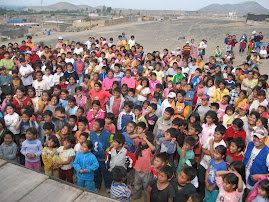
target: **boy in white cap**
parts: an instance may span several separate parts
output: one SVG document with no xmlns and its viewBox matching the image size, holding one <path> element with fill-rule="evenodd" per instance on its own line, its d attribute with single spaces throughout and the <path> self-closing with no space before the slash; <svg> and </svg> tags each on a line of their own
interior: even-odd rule
<svg viewBox="0 0 269 202">
<path fill-rule="evenodd" d="M 55 48 L 62 48 L 63 42 L 63 37 L 59 36 L 61 37 L 58 37 L 58 43 L 57 43 Z"/>
</svg>

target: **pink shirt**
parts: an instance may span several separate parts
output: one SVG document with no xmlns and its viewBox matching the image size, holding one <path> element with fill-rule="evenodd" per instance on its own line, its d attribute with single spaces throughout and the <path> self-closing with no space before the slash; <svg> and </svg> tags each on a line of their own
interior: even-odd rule
<svg viewBox="0 0 269 202">
<path fill-rule="evenodd" d="M 101 109 L 105 111 L 106 107 L 104 104 L 105 101 L 112 96 L 108 91 L 101 90 L 99 91 L 98 92 L 93 89 L 90 92 L 89 90 L 89 95 L 92 96 L 92 101 L 97 100 L 99 100 L 101 104 Z"/>
<path fill-rule="evenodd" d="M 127 84 L 128 88 L 128 89 L 133 88 L 135 89 L 135 79 L 131 77 L 130 78 L 124 77 L 123 77 L 121 81 L 121 85 L 126 84 Z"/>
<path fill-rule="evenodd" d="M 204 130 L 202 130 L 200 139 L 201 145 L 204 145 L 206 141 L 209 137 L 213 136 L 215 131 L 216 126 L 217 125 L 213 124 L 210 126 L 207 125 L 209 124 L 204 124 L 206 123 L 202 124 L 202 129 Z"/>
<path fill-rule="evenodd" d="M 89 130 L 91 131 L 93 128 L 93 124 L 95 120 L 99 118 L 104 119 L 105 117 L 105 111 L 104 111 L 101 109 L 99 110 L 96 116 L 93 116 L 93 109 L 91 109 L 88 114 L 87 117 L 88 122 L 89 120 Z"/>
<path fill-rule="evenodd" d="M 109 133 L 114 134 L 116 133 L 116 129 L 114 124 L 112 124 L 108 127 L 109 126 L 105 125 L 104 129 L 106 129 Z"/>
<path fill-rule="evenodd" d="M 223 117 L 225 114 L 226 107 L 229 105 L 222 105 L 220 101 L 216 102 L 219 104 L 219 108 L 218 113 L 220 121 L 223 121 Z"/>
<path fill-rule="evenodd" d="M 113 83 L 115 81 L 116 81 L 118 80 L 113 77 L 112 79 L 111 79 L 107 77 L 107 78 L 104 79 L 102 85 L 102 89 L 105 90 L 109 88 L 110 89 L 112 89 Z"/>
<path fill-rule="evenodd" d="M 87 97 L 83 95 L 78 98 L 75 94 L 74 98 L 75 96 L 77 106 L 80 107 L 82 107 L 85 111 L 86 113 L 86 109 Z"/>
<path fill-rule="evenodd" d="M 160 83 L 160 81 L 158 80 L 152 81 L 154 80 L 150 80 L 149 85 L 149 87 L 151 91 L 152 92 L 156 91 L 156 84 Z"/>
<path fill-rule="evenodd" d="M 199 88 L 199 85 L 197 88 L 197 94 L 198 98 L 197 99 L 197 104 L 201 104 L 202 102 L 202 97 L 200 96 L 198 96 L 200 94 L 206 94 L 205 88 Z"/>
<path fill-rule="evenodd" d="M 173 89 L 174 88 L 165 88 L 163 92 L 164 94 L 166 100 L 168 97 L 169 91 Z"/>
<path fill-rule="evenodd" d="M 153 159 L 154 155 L 151 150 L 152 149 L 149 148 L 142 150 L 142 156 L 139 156 L 134 166 L 134 169 L 139 172 L 145 172 L 143 173 L 147 174 L 151 173 L 151 163 Z M 140 139 L 137 139 L 134 143 L 135 146 L 137 147 L 141 141 Z"/>
<path fill-rule="evenodd" d="M 231 192 L 226 192 L 223 187 L 223 178 L 221 177 L 216 177 L 216 183 L 219 188 L 219 192 L 216 202 L 228 202 L 235 201 L 233 202 L 239 201 L 239 200 L 243 194 L 243 190 L 242 192 L 238 192 L 238 190 Z"/>
</svg>

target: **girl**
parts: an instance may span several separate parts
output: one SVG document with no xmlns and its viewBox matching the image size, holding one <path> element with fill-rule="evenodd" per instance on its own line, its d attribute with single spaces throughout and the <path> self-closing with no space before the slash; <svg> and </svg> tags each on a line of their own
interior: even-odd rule
<svg viewBox="0 0 269 202">
<path fill-rule="evenodd" d="M 224 95 L 226 96 L 223 96 L 222 100 L 217 102 L 219 105 L 218 115 L 221 122 L 222 120 L 223 122 L 223 117 L 225 114 L 226 106 L 227 108 L 229 101 L 230 103 L 231 97 L 228 95 Z"/>
<path fill-rule="evenodd" d="M 59 106 L 59 96 L 57 95 L 53 95 L 51 99 L 51 104 L 47 105 L 45 109 L 46 110 L 50 110 L 54 115 L 54 112 L 57 106 Z"/>
<path fill-rule="evenodd" d="M 217 86 L 216 88 L 216 85 L 214 85 L 214 79 L 211 77 L 209 77 L 206 82 L 205 92 L 206 90 L 206 92 L 210 97 L 209 103 L 212 103 L 213 101 L 213 100 Z"/>
<path fill-rule="evenodd" d="M 142 115 L 143 116 L 145 116 L 147 112 L 147 109 L 150 103 L 148 100 L 146 100 L 143 102 Z"/>
<path fill-rule="evenodd" d="M 33 103 L 31 99 L 29 97 L 25 96 L 26 90 L 24 86 L 19 86 L 16 90 L 16 95 L 14 97 L 14 101 L 13 99 L 12 104 L 14 104 L 16 108 L 16 112 L 20 117 L 21 115 L 21 110 L 22 106 L 29 106 L 33 108 L 34 109 Z"/>
<path fill-rule="evenodd" d="M 51 69 L 48 67 L 46 67 L 45 71 L 45 75 L 43 75 L 43 80 L 47 82 L 49 85 L 51 89 L 54 85 L 54 78 L 52 74 L 51 73 Z"/>
<path fill-rule="evenodd" d="M 74 75 L 71 75 L 69 78 L 69 84 L 66 89 L 67 89 L 70 95 L 73 96 L 75 95 L 75 88 L 79 86 L 79 84 L 78 84 Z"/>
<path fill-rule="evenodd" d="M 269 198 L 269 181 L 267 177 L 261 176 L 255 186 L 253 190 L 248 199 L 248 201 L 257 202 L 268 202 Z"/>
<path fill-rule="evenodd" d="M 201 104 L 202 102 L 202 95 L 205 94 L 206 94 L 205 87 L 205 82 L 204 81 L 200 81 L 198 86 L 196 90 L 197 90 L 197 96 L 198 96 L 197 100 L 197 104 Z"/>
<path fill-rule="evenodd" d="M 41 171 L 41 168 L 40 157 L 42 153 L 43 148 L 40 141 L 37 139 L 37 135 L 38 133 L 36 128 L 32 127 L 31 127 L 26 130 L 26 139 L 22 144 L 21 152 L 25 157 L 25 166 L 29 168 L 33 169 L 39 172 Z"/>
<path fill-rule="evenodd" d="M 238 109 L 239 114 L 234 118 L 240 118 L 244 123 L 244 124 L 248 122 L 248 119 L 247 114 L 249 114 L 249 105 L 247 103 L 243 103 Z"/>
<path fill-rule="evenodd" d="M 89 135 L 87 132 L 82 132 L 79 136 L 79 138 L 75 136 L 77 144 L 76 144 L 74 148 L 76 155 L 80 152 L 81 152 L 81 147 L 84 142 L 88 139 Z"/>
<path fill-rule="evenodd" d="M 44 168 L 45 174 L 59 178 L 59 173 L 57 169 L 53 170 L 52 167 L 52 160 L 54 156 L 56 153 L 57 148 L 60 147 L 59 141 L 57 137 L 53 135 L 51 136 L 50 136 L 47 142 L 47 146 L 45 146 L 42 152 L 42 159 L 44 164 Z"/>
<path fill-rule="evenodd" d="M 69 136 L 71 132 L 71 127 L 67 124 L 65 125 L 60 129 L 62 130 L 60 130 L 56 133 L 59 137 L 60 135 L 60 145 L 63 145 L 63 140 L 64 142 L 65 137 Z"/>
<path fill-rule="evenodd" d="M 4 135 L 4 142 L 1 144 L 0 149 L 0 158 L 9 160 L 15 162 L 17 162 L 17 158 L 16 154 L 17 150 L 17 146 L 15 142 L 14 143 L 14 138 L 13 134 L 9 132 Z"/>
<path fill-rule="evenodd" d="M 53 168 L 51 169 L 55 170 L 57 167 L 61 166 L 59 169 L 59 178 L 63 180 L 68 182 L 73 183 L 73 163 L 72 165 L 75 156 L 75 152 L 73 148 L 75 144 L 75 138 L 72 136 L 68 136 L 64 138 L 63 146 L 59 147 L 56 151 L 57 151 L 56 155 L 59 155 L 54 157 L 53 158 L 53 162 L 52 164 Z"/>
<path fill-rule="evenodd" d="M 85 111 L 86 111 L 87 97 L 82 94 L 82 88 L 83 87 L 79 86 L 75 88 L 76 96 L 75 94 L 76 104 L 78 107 L 82 107 L 84 110 Z"/>
<path fill-rule="evenodd" d="M 83 81 L 83 76 L 85 73 L 85 65 L 83 61 L 82 62 L 82 57 L 79 53 L 77 56 L 77 60 L 73 63 L 73 67 L 76 72 L 77 72 L 79 79 L 79 83 L 80 85 Z"/>
<path fill-rule="evenodd" d="M 114 78 L 114 72 L 113 70 L 109 70 L 107 74 L 109 76 L 103 80 L 102 87 L 103 90 L 108 91 L 112 90 L 113 82 L 118 80 Z"/>
<path fill-rule="evenodd" d="M 93 145 L 91 141 L 90 140 L 86 140 L 86 141 L 82 143 L 81 148 L 81 152 L 77 154 L 77 155 L 74 162 L 73 163 L 74 169 L 76 170 L 77 176 L 77 180 L 78 186 L 85 188 L 84 187 L 86 183 L 86 188 L 92 191 L 94 191 L 93 180 L 94 182 L 94 171 L 98 169 L 99 168 L 99 164 L 97 159 L 93 153 L 91 152 Z"/>
<path fill-rule="evenodd" d="M 122 96 L 125 97 L 128 95 L 128 85 L 127 84 L 123 84 L 122 87 Z"/>
<path fill-rule="evenodd" d="M 36 92 L 34 87 L 28 87 L 27 93 L 28 95 L 31 99 L 33 103 L 34 107 L 34 112 L 38 112 L 39 106 L 39 99 L 36 95 Z"/>
<path fill-rule="evenodd" d="M 9 90 L 7 90 L 5 99 L 3 101 L 1 108 L 2 113 L 5 115 L 7 114 L 6 110 L 6 106 L 8 103 L 12 103 L 13 102 L 13 98 L 14 94 L 13 91 Z"/>
<path fill-rule="evenodd" d="M 168 97 L 168 95 L 170 90 L 174 89 L 174 85 L 172 81 L 168 81 L 167 84 L 167 88 L 165 88 L 163 92 L 165 97 L 166 100 Z"/>
<path fill-rule="evenodd" d="M 43 100 L 39 101 L 39 105 L 38 110 L 41 114 L 42 113 L 44 112 L 46 107 L 51 104 L 51 93 L 48 91 L 43 91 L 42 94 L 42 99 Z"/>
<path fill-rule="evenodd" d="M 15 112 L 15 107 L 12 103 L 8 103 L 6 109 L 7 107 L 7 114 L 4 118 L 5 122 L 5 124 L 8 130 L 12 132 L 15 136 L 16 143 L 17 142 L 18 142 L 20 131 L 21 130 L 16 130 L 16 125 L 19 123 L 20 119 L 19 115 Z"/>
<path fill-rule="evenodd" d="M 239 94 L 239 97 L 235 99 L 235 105 L 234 103 L 235 109 L 235 111 L 238 111 L 238 109 L 242 104 L 247 102 L 247 91 L 245 90 L 241 90 Z"/>
<path fill-rule="evenodd" d="M 91 88 L 93 88 L 96 82 L 98 82 L 103 83 L 100 81 L 100 77 L 98 72 L 95 72 L 93 75 L 93 77 L 91 81 Z"/>
<path fill-rule="evenodd" d="M 227 142 L 228 141 L 231 139 L 238 137 L 241 137 L 245 142 L 246 138 L 246 133 L 244 129 L 243 128 L 244 123 L 243 122 L 241 119 L 237 118 L 232 122 L 232 126 L 230 127 L 226 130 L 226 134 L 223 139 Z"/>
<path fill-rule="evenodd" d="M 227 169 L 227 168 L 226 164 L 224 160 L 225 160 L 227 150 L 225 146 L 221 145 L 220 145 L 216 147 L 214 151 L 214 158 L 211 160 L 210 165 L 208 168 L 206 172 L 205 179 L 205 183 L 206 187 L 205 192 L 205 201 L 210 202 L 215 202 L 217 198 L 218 194 L 218 192 L 216 184 L 216 171 L 220 171 L 222 170 L 226 171 Z"/>
<path fill-rule="evenodd" d="M 218 196 L 217 201 L 222 201 L 226 202 L 231 201 L 239 201 L 239 200 L 243 194 L 243 181 L 241 176 L 238 172 L 234 171 L 217 171 L 216 174 L 216 181 L 217 185 L 219 188 L 219 192 Z M 223 178 L 221 177 L 224 176 Z"/>
<path fill-rule="evenodd" d="M 89 128 L 90 132 L 92 130 L 94 121 L 99 118 L 104 119 L 105 117 L 105 110 L 104 112 L 101 108 L 101 105 L 99 100 L 94 100 L 92 104 L 92 108 L 89 112 L 87 116 L 87 118 L 89 122 Z"/>
<path fill-rule="evenodd" d="M 229 95 L 229 91 L 226 87 L 225 89 L 226 85 L 227 85 L 225 80 L 221 80 L 219 84 L 219 88 L 217 88 L 214 94 L 213 102 L 214 100 L 214 102 L 221 101 L 224 95 Z"/>
<path fill-rule="evenodd" d="M 148 99 L 148 96 L 151 92 L 149 86 L 149 80 L 147 78 L 143 78 L 141 82 L 141 85 L 138 85 L 137 90 L 138 101 L 138 105 L 142 105 L 144 101 Z"/>
<path fill-rule="evenodd" d="M 197 123 L 201 124 L 200 123 L 200 115 L 198 113 L 194 112 L 192 112 L 188 118 L 187 121 L 188 119 L 188 128 L 190 128 L 192 124 Z"/>
<path fill-rule="evenodd" d="M 218 118 L 216 113 L 213 111 L 209 111 L 205 114 L 204 123 L 202 125 L 203 131 L 202 129 L 201 136 L 201 144 L 204 145 L 204 144 L 208 138 L 214 135 L 216 126 L 218 122 Z"/>
<path fill-rule="evenodd" d="M 56 72 L 53 76 L 53 81 L 54 85 L 56 85 L 60 84 L 60 77 L 62 77 L 64 75 L 63 70 L 64 69 L 60 66 L 57 66 Z"/>
<path fill-rule="evenodd" d="M 225 114 L 223 117 L 223 127 L 224 125 L 226 129 L 231 126 L 232 123 L 235 118 L 235 109 L 233 105 L 229 105 L 226 107 Z"/>
</svg>

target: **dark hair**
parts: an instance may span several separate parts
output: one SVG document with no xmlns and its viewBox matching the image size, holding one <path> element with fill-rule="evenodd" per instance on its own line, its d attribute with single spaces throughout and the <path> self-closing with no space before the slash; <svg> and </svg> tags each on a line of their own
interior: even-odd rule
<svg viewBox="0 0 269 202">
<path fill-rule="evenodd" d="M 54 85 L 53 87 L 54 89 L 58 89 L 61 90 L 61 86 L 59 85 Z"/>
<path fill-rule="evenodd" d="M 259 89 L 261 90 L 258 90 L 257 95 L 260 96 L 266 96 L 266 94 L 264 90 L 263 89 Z"/>
<path fill-rule="evenodd" d="M 186 143 L 190 145 L 191 147 L 195 146 L 196 142 L 194 138 L 191 136 L 189 136 L 184 139 L 184 143 Z"/>
<path fill-rule="evenodd" d="M 227 104 L 228 103 L 229 103 L 231 99 L 232 98 L 228 95 L 224 95 L 223 98 L 227 98 L 228 100 Z"/>
<path fill-rule="evenodd" d="M 167 107 L 165 110 L 166 113 L 167 111 L 170 115 L 171 116 L 175 115 L 174 114 L 174 109 L 170 107 Z"/>
<path fill-rule="evenodd" d="M 147 140 L 153 144 L 155 137 L 156 136 L 152 133 L 154 132 L 148 131 L 147 130 L 145 134 L 147 139 Z"/>
<path fill-rule="evenodd" d="M 170 128 L 165 131 L 168 133 L 170 133 L 171 137 L 174 138 L 175 138 L 177 134 L 177 130 L 174 128 Z"/>
<path fill-rule="evenodd" d="M 160 172 L 164 172 L 162 173 L 166 174 L 167 178 L 169 179 L 173 177 L 173 168 L 171 166 L 165 165 L 161 167 Z"/>
<path fill-rule="evenodd" d="M 113 137 L 113 141 L 115 141 L 119 143 L 120 144 L 122 144 L 122 147 L 125 143 L 125 136 L 123 134 L 119 133 L 120 134 L 115 134 Z"/>
<path fill-rule="evenodd" d="M 183 167 L 182 172 L 186 174 L 184 175 L 187 175 L 188 179 L 188 181 L 191 181 L 196 177 L 197 173 L 196 169 L 192 167 L 188 166 L 184 166 L 186 167 Z"/>
<path fill-rule="evenodd" d="M 265 198 L 268 199 L 269 199 L 269 180 L 267 179 L 263 179 L 265 180 L 261 180 L 259 184 L 260 187 L 265 191 L 266 191 L 266 195 Z"/>
<path fill-rule="evenodd" d="M 55 129 L 55 127 L 53 123 L 51 122 L 45 122 L 43 126 L 43 130 L 50 130 L 54 131 Z"/>
<path fill-rule="evenodd" d="M 238 137 L 234 138 L 229 142 L 232 143 L 233 141 L 233 144 L 234 142 L 238 149 L 239 147 L 241 152 L 242 150 L 243 152 L 243 150 L 245 146 L 245 141 L 242 139 L 244 138 Z"/>
<path fill-rule="evenodd" d="M 212 104 L 211 102 L 211 107 L 217 107 L 215 108 L 219 109 L 219 104 L 214 102 Z"/>
<path fill-rule="evenodd" d="M 22 114 L 26 115 L 30 118 L 32 115 L 33 114 L 29 111 L 24 111 Z"/>
<path fill-rule="evenodd" d="M 237 118 L 234 120 L 233 120 L 232 124 L 238 126 L 240 131 L 242 130 L 244 123 L 242 120 L 243 119 Z"/>
<path fill-rule="evenodd" d="M 111 178 L 115 181 L 117 182 L 121 182 L 123 179 L 124 178 L 126 177 L 127 173 L 126 169 L 124 167 L 120 166 L 115 166 L 112 170 L 110 174 L 111 174 Z"/>
<path fill-rule="evenodd" d="M 70 135 L 66 136 L 64 139 L 64 141 L 67 141 L 71 143 L 71 147 L 73 147 L 76 143 L 74 136 Z"/>
<path fill-rule="evenodd" d="M 6 108 L 8 107 L 12 107 L 15 111 L 16 108 L 14 104 L 10 103 L 8 103 L 7 105 L 6 103 Z"/>
<path fill-rule="evenodd" d="M 106 113 L 105 118 L 110 119 L 113 121 L 115 119 L 115 115 L 113 113 L 109 112 L 110 113 Z"/>
<path fill-rule="evenodd" d="M 77 122 L 77 116 L 75 115 L 71 115 L 69 119 L 69 120 L 72 119 L 76 122 Z"/>
<path fill-rule="evenodd" d="M 131 121 L 126 125 L 131 124 L 135 127 L 134 128 L 136 127 L 136 123 L 132 121 Z"/>
<path fill-rule="evenodd" d="M 226 114 L 228 109 L 229 110 L 233 111 L 234 114 L 235 110 L 235 107 L 232 105 L 228 105 L 225 110 L 225 112 Z"/>
<path fill-rule="evenodd" d="M 36 128 L 34 127 L 29 127 L 26 131 L 26 133 L 29 132 L 34 135 L 37 136 L 38 132 Z"/>
<path fill-rule="evenodd" d="M 115 87 L 113 90 L 113 92 L 117 92 L 121 93 L 121 88 L 119 87 Z"/>
<path fill-rule="evenodd" d="M 256 120 L 261 120 L 262 124 L 263 124 L 264 128 L 268 129 L 268 120 L 264 117 L 260 117 Z"/>
<path fill-rule="evenodd" d="M 135 105 L 134 108 L 135 111 L 136 109 L 140 111 L 141 113 L 142 109 L 142 106 L 138 105 Z"/>
<path fill-rule="evenodd" d="M 160 153 L 156 154 L 155 158 L 159 158 L 162 162 L 167 163 L 169 159 L 169 154 L 166 152 L 162 152 L 164 153 Z"/>
<path fill-rule="evenodd" d="M 203 202 L 204 201 L 202 195 L 201 195 L 198 193 L 192 193 L 189 197 L 191 198 L 193 202 Z"/>
<path fill-rule="evenodd" d="M 202 128 L 200 124 L 199 123 L 195 123 L 190 126 L 195 129 L 195 132 L 201 133 L 203 129 Z"/>
<path fill-rule="evenodd" d="M 67 97 L 67 100 L 71 102 L 76 103 L 76 100 L 74 96 L 70 95 Z"/>
<path fill-rule="evenodd" d="M 233 161 L 232 163 L 231 161 L 230 167 L 233 166 L 233 167 L 241 176 L 244 183 L 246 183 L 246 178 L 245 174 L 246 174 L 245 170 L 245 166 L 243 162 L 241 161 Z"/>
<path fill-rule="evenodd" d="M 186 96 L 186 92 L 183 90 L 181 89 L 177 91 L 177 94 L 181 94 L 184 98 Z"/>
<path fill-rule="evenodd" d="M 227 159 L 226 158 L 226 156 L 227 148 L 225 146 L 221 145 L 220 145 L 216 147 L 215 150 L 216 151 L 222 155 L 220 156 L 224 156 L 223 160 Z"/>
<path fill-rule="evenodd" d="M 234 189 L 235 191 L 237 189 L 238 183 L 238 177 L 233 173 L 228 173 L 224 176 L 223 180 L 226 180 L 228 184 L 232 185 L 236 185 Z"/>
<path fill-rule="evenodd" d="M 89 123 L 89 122 L 86 117 L 83 117 L 79 119 L 78 122 L 79 123 L 83 123 L 86 127 Z"/>
<path fill-rule="evenodd" d="M 143 122 L 138 122 L 136 125 L 136 127 L 141 127 L 143 130 L 146 129 L 146 124 Z"/>
<path fill-rule="evenodd" d="M 53 148 L 57 148 L 61 146 L 60 145 L 58 138 L 54 135 L 51 135 L 48 139 L 48 140 L 52 140 L 55 144 Z"/>
<path fill-rule="evenodd" d="M 60 111 L 61 113 L 65 113 L 65 108 L 62 106 L 57 106 L 55 109 L 55 111 Z"/>
<path fill-rule="evenodd" d="M 104 119 L 99 118 L 94 121 L 97 122 L 99 124 L 100 128 L 104 128 L 105 124 L 105 123 Z"/>
<path fill-rule="evenodd" d="M 187 120 L 190 122 L 190 117 L 194 117 L 195 119 L 195 123 L 198 123 L 196 122 L 200 123 L 200 115 L 196 112 L 192 112 L 189 116 Z"/>
<path fill-rule="evenodd" d="M 48 110 L 45 110 L 43 114 L 43 116 L 48 116 L 52 117 L 53 114 L 52 111 Z"/>
<path fill-rule="evenodd" d="M 55 94 L 56 95 L 52 95 L 52 99 L 54 96 L 57 100 L 57 105 L 59 102 L 59 96 Z"/>
<path fill-rule="evenodd" d="M 49 98 L 49 102 L 51 99 L 51 94 L 49 90 L 44 90 L 42 93 L 43 96 L 43 93 L 47 94 Z"/>
<path fill-rule="evenodd" d="M 11 136 L 13 142 L 15 137 L 14 135 L 11 131 L 7 130 L 3 137 L 4 139 L 7 135 Z"/>
<path fill-rule="evenodd" d="M 124 106 L 127 106 L 131 108 L 132 110 L 134 106 L 134 103 L 131 101 L 127 101 Z"/>
<path fill-rule="evenodd" d="M 157 105 L 154 103 L 150 103 L 149 106 L 152 107 L 152 108 L 155 112 L 157 109 Z"/>
<path fill-rule="evenodd" d="M 88 149 L 92 149 L 93 147 L 93 143 L 89 140 L 85 140 L 87 141 L 83 142 L 83 144 L 86 144 L 88 148 Z M 87 134 L 87 133 L 86 132 L 86 134 Z M 85 135 L 84 134 L 84 136 L 85 136 Z"/>
<path fill-rule="evenodd" d="M 215 128 L 215 132 L 219 132 L 222 134 L 220 135 L 225 135 L 226 133 L 226 129 L 223 125 L 219 125 Z"/>
<path fill-rule="evenodd" d="M 162 90 L 163 90 L 163 85 L 159 83 L 157 85 L 156 83 L 156 88 L 158 88 Z"/>
<path fill-rule="evenodd" d="M 81 86 L 77 86 L 75 89 L 75 92 L 79 91 L 77 90 L 82 91 L 82 87 Z"/>
<path fill-rule="evenodd" d="M 149 87 L 149 81 L 146 77 L 142 77 L 141 80 L 141 85 L 142 87 L 142 82 L 145 81 L 146 81 L 146 87 Z M 156 87 L 157 89 L 157 85 L 156 83 Z"/>
<path fill-rule="evenodd" d="M 206 124 L 206 117 L 209 116 L 213 119 L 214 124 L 216 124 L 217 125 L 219 120 L 217 114 L 213 111 L 209 110 L 211 111 L 208 111 L 205 115 L 205 116 L 204 120 Z M 212 107 L 213 102 L 211 105 Z"/>
<path fill-rule="evenodd" d="M 177 117 L 173 119 L 172 124 L 173 124 L 180 127 L 181 126 L 183 125 L 183 119 L 181 119 L 178 117 Z"/>
<path fill-rule="evenodd" d="M 90 135 L 86 132 L 83 132 L 79 135 L 82 136 L 86 137 L 87 140 L 89 136 Z"/>
</svg>

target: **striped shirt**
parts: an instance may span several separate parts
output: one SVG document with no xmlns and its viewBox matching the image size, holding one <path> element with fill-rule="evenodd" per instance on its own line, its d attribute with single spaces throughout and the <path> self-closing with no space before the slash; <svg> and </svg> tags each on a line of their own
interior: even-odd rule
<svg viewBox="0 0 269 202">
<path fill-rule="evenodd" d="M 113 181 L 111 186 L 110 195 L 111 198 L 122 202 L 130 202 L 131 198 L 130 200 L 131 195 L 131 191 L 124 183 L 120 184 L 115 184 L 115 181 Z"/>
</svg>

